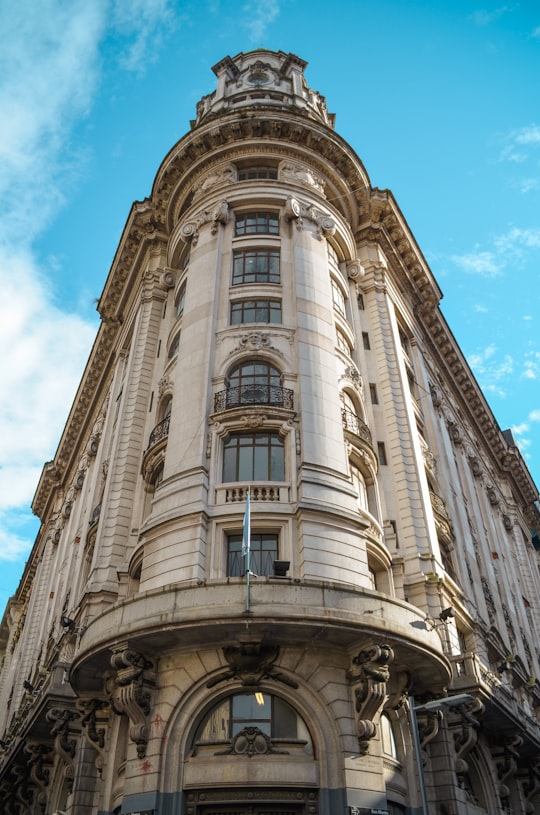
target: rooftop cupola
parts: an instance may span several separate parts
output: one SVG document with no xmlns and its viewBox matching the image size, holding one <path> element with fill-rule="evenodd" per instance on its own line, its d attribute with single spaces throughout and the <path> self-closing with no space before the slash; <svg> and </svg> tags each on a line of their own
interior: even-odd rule
<svg viewBox="0 0 540 815">
<path fill-rule="evenodd" d="M 216 91 L 203 97 L 197 104 L 197 119 L 191 122 L 192 128 L 208 121 L 217 116 L 236 112 L 248 107 L 264 107 L 282 111 L 291 111 L 300 112 L 333 128 L 335 116 L 328 113 L 325 98 L 317 92 L 308 88 L 303 72 L 308 63 L 291 53 L 276 52 L 259 49 L 246 54 L 241 53 L 232 58 L 226 57 L 212 68 L 218 79 Z"/>
</svg>

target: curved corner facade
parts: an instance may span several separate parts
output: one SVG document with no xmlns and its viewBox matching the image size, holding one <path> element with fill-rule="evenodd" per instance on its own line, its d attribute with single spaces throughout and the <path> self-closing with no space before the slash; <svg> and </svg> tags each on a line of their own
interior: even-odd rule
<svg viewBox="0 0 540 815">
<path fill-rule="evenodd" d="M 323 96 L 307 87 L 303 61 L 294 55 L 261 50 L 224 59 L 214 67 L 217 89 L 199 102 L 191 130 L 173 148 L 159 168 L 150 197 L 133 205 L 98 307 L 103 320 L 54 461 L 46 464 L 32 506 L 43 522 L 23 577 L 2 621 L 0 776 L 8 813 L 215 815 L 326 815 L 337 813 L 421 813 L 422 805 L 462 814 L 535 812 L 540 784 L 539 674 L 538 493 L 510 436 L 501 433 L 438 308 L 441 293 L 391 193 L 373 188 L 357 155 L 336 133 Z"/>
</svg>

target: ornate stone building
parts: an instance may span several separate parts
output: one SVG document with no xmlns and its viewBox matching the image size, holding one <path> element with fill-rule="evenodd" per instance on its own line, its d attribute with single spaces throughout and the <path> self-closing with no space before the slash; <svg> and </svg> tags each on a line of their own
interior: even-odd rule
<svg viewBox="0 0 540 815">
<path fill-rule="evenodd" d="M 54 460 L 45 465 L 32 507 L 43 523 L 19 586 L 2 619 L 0 691 L 0 784 L 4 815 L 151 813 L 155 815 L 311 815 L 426 812 L 453 815 L 540 812 L 540 609 L 538 492 L 509 432 L 501 432 L 438 307 L 441 292 L 390 191 L 373 188 L 359 158 L 336 133 L 324 99 L 304 79 L 305 62 L 292 54 L 259 51 L 224 59 L 214 67 L 218 88 L 200 101 L 191 129 L 165 156 L 149 198 L 133 205 L 98 306 L 102 322 Z M 241 536 L 248 488 L 251 508 L 251 570 L 246 577 Z"/>
</svg>

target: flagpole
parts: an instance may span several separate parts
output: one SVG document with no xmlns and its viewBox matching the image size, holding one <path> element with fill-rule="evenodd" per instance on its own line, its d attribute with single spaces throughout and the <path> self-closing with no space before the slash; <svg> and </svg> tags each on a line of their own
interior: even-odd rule
<svg viewBox="0 0 540 815">
<path fill-rule="evenodd" d="M 251 554 L 251 547 L 250 516 L 250 488 L 248 487 L 246 494 L 246 505 L 243 528 L 242 553 L 245 557 L 246 579 L 246 596 L 245 613 L 250 613 L 250 600 Z"/>
</svg>

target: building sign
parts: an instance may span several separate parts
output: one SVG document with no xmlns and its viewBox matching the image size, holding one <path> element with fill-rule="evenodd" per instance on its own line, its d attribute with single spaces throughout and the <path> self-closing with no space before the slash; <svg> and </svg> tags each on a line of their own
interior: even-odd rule
<svg viewBox="0 0 540 815">
<path fill-rule="evenodd" d="M 365 807 L 349 806 L 348 809 L 348 815 L 389 815 L 389 811 L 386 809 Z"/>
</svg>

